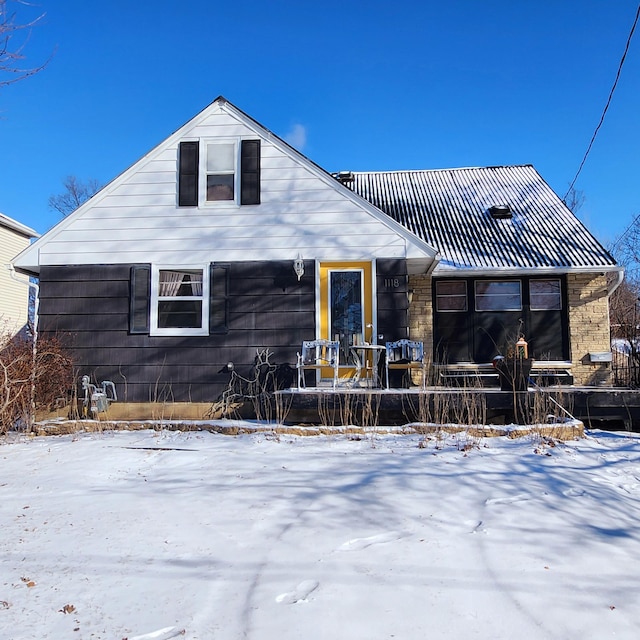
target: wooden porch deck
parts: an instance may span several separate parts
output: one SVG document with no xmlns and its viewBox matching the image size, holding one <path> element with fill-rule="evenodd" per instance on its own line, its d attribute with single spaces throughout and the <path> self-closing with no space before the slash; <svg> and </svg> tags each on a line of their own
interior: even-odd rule
<svg viewBox="0 0 640 640">
<path fill-rule="evenodd" d="M 546 421 L 559 421 L 568 416 L 581 420 L 587 428 L 640 431 L 640 390 L 605 387 L 583 387 L 558 385 L 533 388 L 516 392 L 487 387 L 461 387 L 437 386 L 388 389 L 340 387 L 336 389 L 322 386 L 303 389 L 292 388 L 276 392 L 277 401 L 282 405 L 286 424 L 316 424 L 399 425 L 416 422 L 424 422 L 503 425 L 508 424 L 529 424 Z"/>
</svg>

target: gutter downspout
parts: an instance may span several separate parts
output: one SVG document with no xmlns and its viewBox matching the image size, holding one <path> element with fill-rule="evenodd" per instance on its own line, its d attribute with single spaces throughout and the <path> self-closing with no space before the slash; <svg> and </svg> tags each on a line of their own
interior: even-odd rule
<svg viewBox="0 0 640 640">
<path fill-rule="evenodd" d="M 440 253 L 436 253 L 431 264 L 425 273 L 426 276 L 430 277 L 435 269 L 438 265 L 442 258 L 441 254 Z"/>
<path fill-rule="evenodd" d="M 624 268 L 622 268 L 617 271 L 617 278 L 615 282 L 610 290 L 607 295 L 608 300 L 612 295 L 622 283 L 624 279 Z"/>
</svg>

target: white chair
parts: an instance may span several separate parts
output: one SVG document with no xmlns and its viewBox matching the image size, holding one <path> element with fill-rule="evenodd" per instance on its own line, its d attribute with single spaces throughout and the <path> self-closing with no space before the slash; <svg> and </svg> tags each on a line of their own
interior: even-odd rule
<svg viewBox="0 0 640 640">
<path fill-rule="evenodd" d="M 332 385 L 335 390 L 338 382 L 339 372 L 339 342 L 323 339 L 316 339 L 318 340 L 303 341 L 301 352 L 297 354 L 298 389 L 305 387 L 304 370 L 311 369 L 316 371 L 328 367 L 333 368 L 333 378 Z"/>
<path fill-rule="evenodd" d="M 400 339 L 402 340 L 386 342 L 386 385 L 389 389 L 389 370 L 404 370 L 410 374 L 413 370 L 421 369 L 422 373 L 422 385 L 424 388 L 425 382 L 424 346 L 422 342 L 405 339 Z"/>
</svg>

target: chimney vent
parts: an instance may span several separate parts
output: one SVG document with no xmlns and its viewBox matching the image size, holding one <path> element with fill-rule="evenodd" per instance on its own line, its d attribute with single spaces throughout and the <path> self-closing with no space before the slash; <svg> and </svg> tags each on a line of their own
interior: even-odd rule
<svg viewBox="0 0 640 640">
<path fill-rule="evenodd" d="M 355 181 L 354 175 L 352 171 L 342 171 L 331 174 L 332 176 L 338 180 L 342 184 L 347 186 Z"/>
<path fill-rule="evenodd" d="M 512 212 L 508 204 L 504 204 L 502 205 L 495 205 L 490 207 L 489 210 L 490 215 L 495 219 L 507 219 L 512 218 Z"/>
</svg>

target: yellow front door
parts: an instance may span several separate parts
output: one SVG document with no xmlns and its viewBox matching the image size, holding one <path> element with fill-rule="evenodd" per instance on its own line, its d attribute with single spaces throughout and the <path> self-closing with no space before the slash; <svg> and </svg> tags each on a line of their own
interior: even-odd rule
<svg viewBox="0 0 640 640">
<path fill-rule="evenodd" d="M 340 341 L 340 355 L 341 375 L 348 375 L 353 372 L 351 347 L 367 342 L 374 343 L 373 302 L 373 271 L 371 262 L 321 262 L 319 268 L 320 288 L 320 338 Z M 331 376 L 330 371 L 322 371 L 322 377 Z"/>
</svg>

